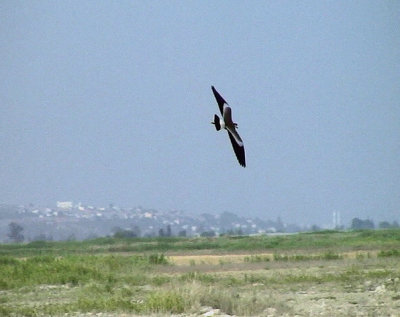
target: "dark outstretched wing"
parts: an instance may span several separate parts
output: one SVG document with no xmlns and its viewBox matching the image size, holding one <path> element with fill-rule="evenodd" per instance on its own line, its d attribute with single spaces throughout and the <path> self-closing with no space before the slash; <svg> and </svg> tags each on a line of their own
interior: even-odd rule
<svg viewBox="0 0 400 317">
<path fill-rule="evenodd" d="M 234 151 L 236 155 L 238 161 L 241 166 L 246 167 L 245 158 L 245 152 L 243 142 L 242 142 L 240 137 L 235 130 L 234 134 L 235 133 L 236 134 L 236 138 L 235 137 L 232 133 L 232 132 L 228 130 L 228 134 Z M 237 141 L 236 139 L 237 137 L 238 139 Z"/>
<path fill-rule="evenodd" d="M 235 129 L 235 123 L 233 123 L 231 114 L 231 110 L 227 103 L 224 99 L 217 91 L 213 86 L 211 86 L 212 90 L 217 102 L 222 116 L 225 122 L 225 128 L 227 129 L 230 140 L 234 151 L 238 161 L 240 165 L 244 167 L 246 166 L 245 159 L 245 152 L 243 142 L 239 135 Z M 214 123 L 216 120 L 214 118 Z M 217 131 L 218 129 L 216 125 Z"/>
<path fill-rule="evenodd" d="M 211 86 L 212 90 L 218 104 L 221 114 L 222 116 L 223 114 L 223 112 L 224 104 L 228 104 L 227 103 L 223 98 L 217 91 L 214 87 L 215 86 Z"/>
</svg>

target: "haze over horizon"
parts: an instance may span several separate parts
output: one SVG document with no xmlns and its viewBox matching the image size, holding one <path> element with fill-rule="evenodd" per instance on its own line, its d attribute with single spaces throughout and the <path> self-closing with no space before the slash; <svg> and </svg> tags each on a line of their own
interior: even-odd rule
<svg viewBox="0 0 400 317">
<path fill-rule="evenodd" d="M 332 212 L 340 212 L 344 224 L 354 217 L 400 221 L 400 205 L 400 2 L 391 1 L 279 2 L 254 1 L 250 7 L 247 2 L 221 1 L 154 2 L 108 1 L 58 2 L 49 1 L 31 2 L 1 1 L 0 6 L 0 203 L 51 205 L 63 200 L 98 206 L 141 206 L 163 210 L 181 210 L 196 214 L 229 212 L 265 219 L 281 218 L 288 223 L 326 223 L 331 221 Z M 218 109 L 210 85 L 215 86 L 231 107 L 246 149 L 246 169 L 239 166 L 225 131 L 217 132 L 210 123 Z"/>
</svg>

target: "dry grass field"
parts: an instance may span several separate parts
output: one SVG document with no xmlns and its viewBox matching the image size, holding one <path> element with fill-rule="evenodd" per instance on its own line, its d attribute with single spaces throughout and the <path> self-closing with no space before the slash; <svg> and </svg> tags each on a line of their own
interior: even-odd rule
<svg viewBox="0 0 400 317">
<path fill-rule="evenodd" d="M 400 316 L 400 231 L 347 233 L 331 232 L 318 235 L 296 235 L 275 240 L 274 247 L 270 247 L 270 237 L 257 238 L 249 237 L 239 238 L 241 245 L 254 245 L 259 238 L 267 246 L 254 248 L 232 247 L 238 240 L 234 237 L 227 242 L 219 239 L 180 239 L 158 242 L 142 240 L 76 242 L 72 244 L 47 243 L 30 245 L 0 246 L 0 316 L 234 316 Z M 150 243 L 159 251 L 158 243 L 163 243 L 164 252 L 134 252 L 129 246 L 142 244 Z M 209 249 L 195 246 L 209 243 Z M 219 249 L 218 244 L 223 242 L 225 247 Z M 346 241 L 338 245 L 336 241 Z"/>
<path fill-rule="evenodd" d="M 289 255 L 292 259 L 276 259 L 270 254 L 263 255 L 267 261 L 260 261 L 255 255 L 191 256 L 186 260 L 184 255 L 171 258 L 180 264 L 159 271 L 178 276 L 189 275 L 195 281 L 192 286 L 201 292 L 202 281 L 209 279 L 214 281 L 216 305 L 224 313 L 249 316 L 400 316 L 400 266 L 398 258 L 385 258 L 377 257 L 377 252 L 355 252 L 338 254 L 339 259 L 301 259 L 298 254 Z"/>
</svg>

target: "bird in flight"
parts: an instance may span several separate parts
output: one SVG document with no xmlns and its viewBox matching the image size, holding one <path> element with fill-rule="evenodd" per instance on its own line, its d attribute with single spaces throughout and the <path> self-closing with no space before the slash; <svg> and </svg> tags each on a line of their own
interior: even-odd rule
<svg viewBox="0 0 400 317">
<path fill-rule="evenodd" d="M 237 126 L 237 123 L 234 123 L 232 119 L 232 110 L 228 104 L 213 86 L 211 86 L 214 95 L 218 104 L 221 113 L 222 119 L 216 113 L 214 116 L 214 121 L 210 123 L 213 123 L 217 131 L 221 130 L 221 128 L 227 130 L 234 151 L 236 155 L 238 161 L 240 165 L 244 167 L 246 166 L 245 159 L 245 153 L 243 141 L 239 135 L 236 130 Z"/>
</svg>

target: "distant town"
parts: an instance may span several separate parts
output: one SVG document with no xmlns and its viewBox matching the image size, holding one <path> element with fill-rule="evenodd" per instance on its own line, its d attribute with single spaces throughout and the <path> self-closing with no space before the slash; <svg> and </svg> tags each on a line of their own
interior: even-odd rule
<svg viewBox="0 0 400 317">
<path fill-rule="evenodd" d="M 333 213 L 332 225 L 321 228 L 315 224 L 305 227 L 285 223 L 279 218 L 275 220 L 267 220 L 256 218 L 242 217 L 230 212 L 226 212 L 216 215 L 206 213 L 199 215 L 189 215 L 182 211 L 161 211 L 141 207 L 123 208 L 111 204 L 106 207 L 97 207 L 69 201 L 58 201 L 55 207 L 37 207 L 33 204 L 25 205 L 12 205 L 0 204 L 0 242 L 24 242 L 43 240 L 82 240 L 108 236 L 125 237 L 146 237 L 199 236 L 242 235 L 291 233 L 305 231 L 316 231 L 326 229 L 345 229 L 340 220 L 340 213 Z M 390 223 L 385 221 L 380 223 L 376 227 L 372 220 L 354 218 L 350 229 L 365 229 L 399 227 L 396 221 Z"/>
</svg>

